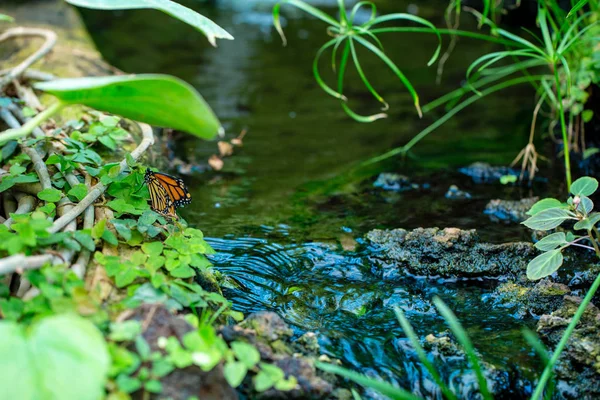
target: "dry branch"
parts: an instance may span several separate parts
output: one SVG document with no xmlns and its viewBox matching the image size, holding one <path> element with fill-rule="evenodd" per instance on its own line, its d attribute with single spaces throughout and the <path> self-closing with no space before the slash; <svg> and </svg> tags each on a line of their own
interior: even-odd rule
<svg viewBox="0 0 600 400">
<path fill-rule="evenodd" d="M 4 76 L 0 77 L 0 88 L 2 88 L 13 80 L 21 76 L 25 71 L 29 67 L 48 53 L 54 46 L 57 40 L 57 35 L 52 31 L 46 29 L 36 28 L 17 27 L 6 30 L 3 34 L 0 35 L 0 43 L 10 38 L 26 36 L 36 36 L 44 38 L 45 40 L 44 44 L 34 53 L 18 65 L 15 67 L 8 70 Z"/>
<path fill-rule="evenodd" d="M 53 226 L 49 228 L 49 233 L 56 233 L 64 227 L 70 222 L 79 216 L 103 194 L 107 188 L 107 186 L 99 182 L 94 186 L 80 203 L 69 212 L 59 218 L 54 222 Z M 147 124 L 139 123 L 142 130 L 143 138 L 138 147 L 131 152 L 131 156 L 136 161 L 154 142 L 153 132 L 151 127 Z M 127 161 L 123 160 L 120 164 L 120 172 L 124 171 L 127 166 Z"/>
</svg>

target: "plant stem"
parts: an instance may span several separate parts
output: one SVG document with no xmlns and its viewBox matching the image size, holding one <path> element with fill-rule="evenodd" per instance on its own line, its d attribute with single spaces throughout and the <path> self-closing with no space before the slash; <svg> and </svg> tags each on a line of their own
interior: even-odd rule
<svg viewBox="0 0 600 400">
<path fill-rule="evenodd" d="M 25 123 L 22 127 L 15 129 L 10 129 L 0 133 L 0 144 L 3 144 L 11 140 L 15 140 L 28 135 L 37 127 L 42 123 L 60 111 L 60 110 L 67 105 L 59 101 L 49 106 L 46 110 L 39 113 L 34 117 Z"/>
<path fill-rule="evenodd" d="M 557 96 L 557 100 L 559 108 L 559 115 L 561 124 L 562 138 L 563 139 L 565 171 L 567 184 L 567 191 L 570 191 L 571 181 L 570 158 L 569 144 L 563 106 L 562 101 L 562 97 L 560 87 L 560 80 L 558 74 L 558 65 L 555 63 L 553 67 L 555 79 Z"/>
<path fill-rule="evenodd" d="M 600 273 L 594 281 L 588 292 L 580 305 L 564 333 L 550 360 L 546 366 L 538 383 L 535 391 L 531 398 L 533 400 L 537 400 L 541 399 L 543 391 L 552 373 L 552 369 L 558 360 L 572 333 L 600 285 Z M 591 241 L 597 246 L 595 240 Z"/>
<path fill-rule="evenodd" d="M 591 241 L 594 247 L 594 249 L 598 258 L 600 258 L 600 250 L 597 243 L 598 233 L 598 229 L 597 231 L 596 227 L 591 228 L 593 229 L 593 230 L 596 234 L 596 238 L 593 236 L 592 231 L 592 230 L 588 230 L 588 233 L 590 237 L 590 241 Z"/>
</svg>

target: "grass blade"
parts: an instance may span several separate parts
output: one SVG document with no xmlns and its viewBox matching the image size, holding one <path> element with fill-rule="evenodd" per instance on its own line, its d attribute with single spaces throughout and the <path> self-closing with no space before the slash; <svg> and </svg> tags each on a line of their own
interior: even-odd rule
<svg viewBox="0 0 600 400">
<path fill-rule="evenodd" d="M 373 389 L 388 397 L 393 400 L 419 400 L 420 398 L 400 388 L 395 387 L 388 383 L 374 379 L 350 370 L 338 366 L 317 361 L 315 364 L 316 367 L 326 372 L 336 374 L 348 379 L 359 384 Z"/>
<path fill-rule="evenodd" d="M 320 74 L 318 67 L 319 61 L 323 53 L 329 48 L 333 46 L 337 47 L 345 39 L 341 38 L 335 38 L 324 44 L 317 52 L 313 62 L 313 74 L 316 80 L 319 85 L 324 91 L 330 95 L 343 101 L 347 101 L 347 98 L 342 94 L 337 92 L 331 88 L 325 83 Z"/>
<path fill-rule="evenodd" d="M 554 59 L 554 54 L 555 48 L 554 50 L 553 42 L 550 35 L 546 18 L 546 9 L 543 5 L 543 2 L 538 2 L 538 20 L 540 28 L 546 49 L 547 55 L 552 59 Z"/>
<path fill-rule="evenodd" d="M 376 6 L 373 2 L 369 1 L 358 1 L 360 2 L 356 3 L 351 12 L 350 20 L 350 24 L 354 26 L 354 22 L 356 14 L 360 9 L 361 7 L 366 6 L 370 7 L 371 9 L 371 15 L 366 23 L 362 25 L 366 25 L 368 24 L 375 19 L 377 14 L 377 10 Z"/>
<path fill-rule="evenodd" d="M 389 105 L 382 97 L 374 88 L 369 81 L 364 72 L 360 64 L 352 37 L 349 38 L 349 39 L 352 58 L 355 66 L 360 77 L 367 88 L 370 92 L 379 102 L 383 104 L 382 110 L 385 111 L 389 109 Z"/>
<path fill-rule="evenodd" d="M 574 5 L 567 15 L 567 18 L 569 18 L 574 15 L 581 9 L 590 1 L 588 0 L 580 0 L 579 2 Z"/>
<path fill-rule="evenodd" d="M 443 35 L 453 35 L 486 41 L 490 43 L 502 44 L 508 47 L 527 47 L 516 42 L 484 34 L 473 32 L 451 29 L 437 29 L 438 32 Z M 425 33 L 434 34 L 435 32 L 428 28 L 412 27 L 389 27 L 385 28 L 375 28 L 370 30 L 373 34 L 388 33 Z"/>
<path fill-rule="evenodd" d="M 436 383 L 440 388 L 446 398 L 452 400 L 456 399 L 456 395 L 447 387 L 436 370 L 427 357 L 426 353 L 422 347 L 418 338 L 411 325 L 402 312 L 397 306 L 394 310 L 398 320 L 406 336 L 410 341 L 417 354 L 419 359 L 431 375 Z"/>
<path fill-rule="evenodd" d="M 342 26 L 348 26 L 348 20 L 346 10 L 345 8 L 345 4 L 344 0 L 338 0 L 339 11 L 340 17 L 340 21 Z"/>
<path fill-rule="evenodd" d="M 454 335 L 465 351 L 472 367 L 477 377 L 480 391 L 485 400 L 492 400 L 493 398 L 490 393 L 487 385 L 487 381 L 483 373 L 473 346 L 466 332 L 458 320 L 455 315 L 439 297 L 435 297 L 433 301 L 436 306 L 450 328 Z"/>
<path fill-rule="evenodd" d="M 425 19 L 410 14 L 402 13 L 393 13 L 376 18 L 368 24 L 365 24 L 365 27 L 371 27 L 378 24 L 385 22 L 397 20 L 408 20 L 419 24 L 424 25 L 431 29 L 433 33 L 435 33 L 438 39 L 438 45 L 427 65 L 430 66 L 437 60 L 441 51 L 442 42 L 440 33 L 438 29 L 430 22 Z"/>
<path fill-rule="evenodd" d="M 312 16 L 321 20 L 331 25 L 340 28 L 340 23 L 322 11 L 299 0 L 283 0 L 274 5 L 273 12 L 272 11 L 274 25 L 282 40 L 284 46 L 287 45 L 287 40 L 282 28 L 280 20 L 280 9 L 281 5 L 285 4 L 289 4 L 296 7 Z"/>
<path fill-rule="evenodd" d="M 355 39 L 357 41 L 376 55 L 383 61 L 387 64 L 390 69 L 394 72 L 408 90 L 413 99 L 414 105 L 420 117 L 422 117 L 422 112 L 419 105 L 419 99 L 417 94 L 415 90 L 410 82 L 404 75 L 400 70 L 389 57 L 375 46 L 363 38 L 356 36 Z"/>
<path fill-rule="evenodd" d="M 528 343 L 534 350 L 539 357 L 546 366 L 550 362 L 550 352 L 539 339 L 537 335 L 528 328 L 524 328 L 522 332 L 524 337 Z M 551 375 L 549 382 L 548 387 L 544 394 L 544 400 L 551 400 L 554 389 L 556 382 Z"/>
</svg>

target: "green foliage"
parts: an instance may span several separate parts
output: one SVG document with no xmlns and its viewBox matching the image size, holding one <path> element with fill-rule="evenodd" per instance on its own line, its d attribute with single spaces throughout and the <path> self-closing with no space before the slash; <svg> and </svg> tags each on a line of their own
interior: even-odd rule
<svg viewBox="0 0 600 400">
<path fill-rule="evenodd" d="M 109 112 L 138 121 L 145 122 L 152 125 L 165 126 L 185 131 L 206 139 L 213 139 L 222 128 L 218 120 L 208 105 L 197 91 L 188 84 L 177 78 L 166 75 L 154 74 L 141 74 L 104 77 L 95 77 L 64 79 L 38 83 L 34 87 L 56 96 L 62 104 L 82 104 L 98 110 Z M 111 144 L 109 139 L 103 140 Z"/>
<path fill-rule="evenodd" d="M 209 19 L 194 11 L 173 1 L 167 0 L 64 0 L 69 3 L 80 7 L 104 10 L 148 9 L 153 9 L 161 11 L 190 25 L 204 34 L 212 45 L 216 47 L 216 39 L 224 39 L 233 40 L 234 38 L 222 28 Z"/>
<path fill-rule="evenodd" d="M 25 174 L 26 168 L 17 163 L 12 165 L 9 171 L 9 175 L 4 175 L 0 184 L 0 192 L 4 192 L 12 187 L 16 184 L 25 183 L 29 183 L 38 182 L 39 180 L 35 173 L 31 173 Z"/>
<path fill-rule="evenodd" d="M 0 372 L 0 385 L 3 389 L 3 398 L 30 400 L 36 399 L 77 400 L 95 400 L 101 398 L 110 362 L 108 351 L 102 335 L 92 323 L 76 315 L 63 314 L 45 318 L 36 323 L 27 331 L 19 324 L 9 321 L 0 321 L 0 335 L 2 339 L 0 346 Z"/>
<path fill-rule="evenodd" d="M 283 0 L 276 4 L 273 9 L 274 24 L 285 45 L 287 41 L 280 23 L 280 7 L 284 4 L 289 4 L 325 22 L 329 25 L 327 33 L 335 38 L 326 43 L 318 50 L 313 63 L 313 74 L 320 87 L 328 94 L 340 100 L 342 108 L 351 117 L 360 122 L 371 122 L 388 116 L 385 112 L 367 116 L 360 115 L 353 111 L 347 104 L 347 97 L 343 94 L 344 88 L 344 81 L 347 64 L 350 57 L 363 83 L 371 94 L 382 106 L 384 112 L 390 107 L 371 84 L 362 68 L 357 55 L 356 46 L 360 45 L 378 58 L 388 67 L 407 89 L 411 96 L 419 116 L 422 114 L 417 93 L 411 83 L 393 61 L 384 53 L 382 44 L 376 35 L 374 27 L 380 24 L 391 21 L 407 21 L 425 26 L 427 30 L 437 35 L 438 39 L 438 45 L 428 63 L 430 67 L 437 59 L 441 49 L 441 39 L 440 32 L 429 21 L 411 14 L 399 13 L 391 14 L 378 17 L 376 6 L 373 2 L 365 1 L 358 2 L 348 16 L 343 0 L 339 1 L 340 20 L 338 21 L 314 7 L 300 0 Z M 337 91 L 328 86 L 321 77 L 319 70 L 319 62 L 324 53 L 331 49 L 332 53 L 331 68 L 338 77 Z M 355 17 L 362 7 L 370 9 L 370 17 L 368 21 L 362 24 L 355 23 Z M 342 50 L 338 68 L 338 49 Z"/>
<path fill-rule="evenodd" d="M 0 13 L 0 22 L 13 22 L 14 20 L 15 19 L 10 16 L 3 14 Z"/>
<path fill-rule="evenodd" d="M 570 190 L 572 195 L 565 204 L 555 199 L 544 199 L 537 202 L 528 213 L 531 217 L 522 223 L 531 229 L 545 231 L 557 228 L 568 220 L 577 221 L 571 229 L 587 231 L 587 236 L 577 236 L 572 233 L 556 232 L 545 237 L 535 244 L 536 248 L 544 252 L 529 262 L 527 269 L 527 275 L 530 280 L 537 280 L 549 276 L 560 268 L 564 260 L 562 251 L 569 246 L 583 247 L 595 251 L 600 258 L 598 247 L 598 231 L 596 226 L 600 220 L 600 213 L 592 212 L 594 207 L 592 200 L 588 197 L 595 193 L 598 188 L 598 183 L 595 178 L 583 177 L 572 183 Z M 583 240 L 591 243 L 593 247 L 581 244 Z"/>
</svg>

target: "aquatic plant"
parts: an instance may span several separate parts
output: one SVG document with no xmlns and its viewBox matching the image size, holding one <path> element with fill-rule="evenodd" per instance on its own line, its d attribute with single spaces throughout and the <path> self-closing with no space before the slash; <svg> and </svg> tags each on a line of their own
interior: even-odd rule
<svg viewBox="0 0 600 400">
<path fill-rule="evenodd" d="M 360 122 L 371 122 L 388 116 L 385 112 L 367 116 L 359 115 L 350 108 L 347 103 L 348 99 L 344 94 L 344 82 L 348 61 L 350 57 L 364 85 L 376 100 L 382 104 L 382 111 L 389 110 L 389 105 L 371 84 L 361 66 L 356 49 L 359 44 L 383 61 L 407 89 L 413 100 L 414 105 L 421 118 L 422 114 L 418 95 L 412 84 L 397 65 L 386 54 L 383 46 L 376 34 L 386 32 L 386 28 L 375 28 L 380 24 L 391 21 L 408 21 L 426 26 L 428 30 L 436 34 L 438 39 L 438 45 L 427 65 L 431 66 L 438 58 L 441 48 L 441 38 L 440 34 L 433 24 L 426 20 L 412 14 L 400 13 L 378 16 L 376 5 L 369 1 L 360 1 L 351 9 L 349 16 L 346 10 L 344 0 L 338 0 L 340 17 L 338 21 L 314 7 L 300 0 L 284 0 L 277 3 L 273 9 L 274 24 L 286 46 L 287 41 L 280 23 L 280 7 L 284 4 L 289 4 L 329 24 L 327 34 L 334 37 L 327 42 L 317 51 L 313 64 L 313 74 L 319 86 L 328 94 L 340 100 L 343 110 L 351 117 Z M 331 61 L 331 67 L 338 78 L 336 91 L 324 82 L 319 71 L 319 63 L 323 54 L 332 48 Z M 362 24 L 356 21 L 357 13 L 364 7 L 370 9 L 370 18 Z M 338 53 L 341 49 L 341 54 L 338 66 Z"/>
</svg>

